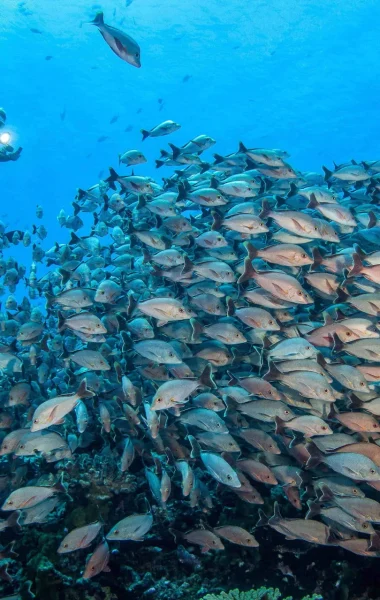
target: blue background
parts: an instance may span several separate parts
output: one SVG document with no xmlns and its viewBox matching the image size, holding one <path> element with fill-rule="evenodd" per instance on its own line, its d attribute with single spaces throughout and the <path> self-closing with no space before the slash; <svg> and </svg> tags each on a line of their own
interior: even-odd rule
<svg viewBox="0 0 380 600">
<path fill-rule="evenodd" d="M 117 155 L 128 149 L 143 149 L 150 164 L 137 166 L 136 173 L 162 177 L 171 172 L 168 168 L 155 171 L 153 160 L 169 140 L 180 145 L 201 132 L 212 136 L 218 141 L 212 150 L 223 154 L 235 151 L 240 138 L 246 145 L 282 148 L 290 152 L 292 165 L 303 170 L 320 170 L 321 165 L 355 158 L 372 160 L 379 157 L 379 78 L 378 25 L 380 21 L 380 3 L 375 0 L 260 0 L 209 0 L 205 1 L 149 0 L 117 0 L 94 4 L 80 0 L 30 0 L 18 4 L 12 0 L 2 0 L 0 21 L 1 83 L 0 104 L 6 109 L 15 144 L 23 146 L 24 151 L 19 162 L 0 164 L 1 215 L 4 222 L 30 228 L 35 219 L 35 205 L 43 204 L 49 237 L 43 244 L 46 249 L 53 240 L 65 241 L 68 234 L 60 232 L 56 217 L 62 207 L 69 213 L 76 188 L 94 185 L 110 164 L 117 167 Z M 99 8 L 104 10 L 106 23 L 121 28 L 137 40 L 141 47 L 142 69 L 137 69 L 116 58 L 95 28 L 81 23 L 91 20 Z M 140 128 L 150 128 L 166 119 L 172 119 L 182 124 L 182 129 L 169 137 L 141 142 Z M 109 136 L 102 144 L 97 141 L 100 136 Z M 119 118 L 113 125 L 109 122 L 116 114 Z M 36 28 L 43 33 L 32 33 L 29 28 Z"/>
</svg>

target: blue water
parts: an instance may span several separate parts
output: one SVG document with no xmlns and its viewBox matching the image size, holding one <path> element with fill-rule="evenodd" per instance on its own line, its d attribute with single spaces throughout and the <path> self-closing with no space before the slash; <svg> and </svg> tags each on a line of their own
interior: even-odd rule
<svg viewBox="0 0 380 600">
<path fill-rule="evenodd" d="M 234 151 L 240 138 L 248 145 L 284 148 L 290 152 L 292 165 L 304 170 L 319 170 L 321 165 L 352 159 L 372 159 L 378 156 L 380 127 L 378 116 L 380 85 L 378 77 L 378 28 L 380 5 L 376 0 L 327 0 L 221 1 L 134 0 L 127 8 L 125 0 L 103 2 L 30 0 L 18 4 L 13 0 L 2 0 L 0 29 L 1 59 L 1 102 L 8 114 L 8 125 L 15 144 L 25 148 L 19 162 L 0 164 L 1 214 L 7 214 L 6 221 L 24 228 L 35 221 L 35 204 L 43 204 L 50 242 L 61 236 L 55 217 L 62 207 L 69 213 L 76 188 L 92 185 L 109 165 L 117 166 L 117 154 L 131 148 L 144 149 L 150 164 L 137 167 L 136 172 L 162 177 L 172 171 L 167 168 L 155 171 L 154 162 L 167 139 L 178 145 L 203 132 L 217 139 L 216 151 L 222 154 Z M 100 8 L 105 12 L 105 21 L 130 33 L 141 45 L 142 69 L 136 69 L 115 57 L 96 29 L 86 24 Z M 149 128 L 166 119 L 177 120 L 183 127 L 169 138 L 141 141 L 140 128 Z M 109 136 L 103 143 L 96 142 L 100 136 Z M 114 115 L 120 115 L 115 124 L 109 124 Z M 32 33 L 29 28 L 37 29 L 43 33 Z"/>
</svg>

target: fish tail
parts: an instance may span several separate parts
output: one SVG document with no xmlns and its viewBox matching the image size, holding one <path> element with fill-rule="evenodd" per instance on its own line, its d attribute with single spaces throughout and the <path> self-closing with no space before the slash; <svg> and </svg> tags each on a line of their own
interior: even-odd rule
<svg viewBox="0 0 380 600">
<path fill-rule="evenodd" d="M 182 533 L 179 531 L 172 528 L 169 528 L 169 532 L 173 535 L 175 541 L 177 544 L 177 540 L 182 538 Z"/>
<path fill-rule="evenodd" d="M 314 500 L 309 500 L 307 503 L 308 508 L 308 512 L 306 514 L 305 518 L 306 520 L 313 519 L 315 516 L 320 515 L 321 507 L 321 506 L 320 502 L 312 501 Z"/>
<path fill-rule="evenodd" d="M 156 168 L 159 168 L 163 166 L 164 165 L 164 161 L 160 160 L 155 160 Z"/>
<path fill-rule="evenodd" d="M 322 461 L 323 456 L 322 455 L 318 449 L 313 443 L 308 443 L 305 447 L 309 455 L 309 459 L 307 460 L 306 467 L 308 469 L 312 469 L 319 465 Z"/>
<path fill-rule="evenodd" d="M 262 209 L 259 215 L 259 218 L 264 219 L 268 217 L 271 211 L 271 208 L 269 203 L 267 200 L 263 200 L 262 205 Z"/>
<path fill-rule="evenodd" d="M 324 257 L 322 253 L 320 248 L 317 246 L 313 248 L 312 249 L 313 262 L 310 267 L 310 271 L 313 271 L 323 263 Z"/>
<path fill-rule="evenodd" d="M 353 253 L 353 262 L 354 262 L 353 266 L 350 270 L 348 275 L 349 277 L 353 277 L 359 275 L 363 270 L 363 264 L 361 259 L 357 253 Z"/>
<path fill-rule="evenodd" d="M 65 318 L 61 312 L 58 312 L 58 327 L 57 327 L 59 332 L 61 332 L 65 327 Z"/>
<path fill-rule="evenodd" d="M 74 209 L 74 216 L 77 216 L 79 213 L 81 209 L 80 205 L 78 203 L 74 202 L 73 201 L 72 205 Z"/>
<path fill-rule="evenodd" d="M 333 353 L 337 353 L 341 352 L 344 348 L 344 344 L 343 343 L 340 339 L 336 332 L 334 332 L 333 335 Z"/>
<path fill-rule="evenodd" d="M 92 391 L 87 388 L 87 381 L 85 377 L 81 382 L 78 389 L 76 394 L 80 399 L 92 397 L 96 394 Z"/>
<path fill-rule="evenodd" d="M 369 214 L 369 221 L 367 227 L 367 229 L 370 229 L 376 226 L 377 222 L 377 218 L 375 213 L 373 211 L 369 211 L 368 216 Z M 377 200 L 376 201 L 377 203 Z"/>
<path fill-rule="evenodd" d="M 137 207 L 136 205 L 137 210 L 139 210 L 143 208 L 147 205 L 147 201 L 145 197 L 142 195 L 141 194 L 138 198 Z"/>
<path fill-rule="evenodd" d="M 240 141 L 239 144 L 238 152 L 245 153 L 247 152 L 247 148 L 244 144 L 244 143 Z"/>
<path fill-rule="evenodd" d="M 194 266 L 193 262 L 189 259 L 187 255 L 185 255 L 184 258 L 184 263 L 183 268 L 181 274 L 185 274 L 190 272 L 193 271 L 194 267 Z"/>
<path fill-rule="evenodd" d="M 321 491 L 322 493 L 320 497 L 319 498 L 319 502 L 323 503 L 324 502 L 329 502 L 333 501 L 334 497 L 333 493 L 329 487 L 327 485 L 323 484 L 321 487 Z"/>
<path fill-rule="evenodd" d="M 143 247 L 142 249 L 143 255 L 143 264 L 150 263 L 152 259 L 152 258 L 148 249 Z"/>
<path fill-rule="evenodd" d="M 307 208 L 311 208 L 312 209 L 317 207 L 318 206 L 318 202 L 314 193 L 313 192 L 310 196 L 310 200 L 307 206 Z"/>
<path fill-rule="evenodd" d="M 238 285 L 250 279 L 256 278 L 255 277 L 257 273 L 252 264 L 251 260 L 247 257 L 244 262 L 244 270 L 243 274 L 239 277 L 238 281 Z"/>
<path fill-rule="evenodd" d="M 275 418 L 275 422 L 276 426 L 275 433 L 276 435 L 280 435 L 284 433 L 286 424 L 280 417 L 276 416 Z"/>
<path fill-rule="evenodd" d="M 298 190 L 297 186 L 293 183 L 290 184 L 290 189 L 287 195 L 287 198 L 290 198 L 297 195 L 298 194 Z"/>
<path fill-rule="evenodd" d="M 235 306 L 233 301 L 232 298 L 228 297 L 227 296 L 226 302 L 227 312 L 227 316 L 233 316 L 235 312 Z"/>
<path fill-rule="evenodd" d="M 70 242 L 69 240 L 69 245 L 76 245 L 80 243 L 81 239 L 77 236 L 75 232 L 72 231 L 71 233 Z"/>
<path fill-rule="evenodd" d="M 215 389 L 217 387 L 213 378 L 212 373 L 212 368 L 210 364 L 207 364 L 204 369 L 199 379 L 199 382 L 203 385 L 210 388 L 214 388 Z"/>
<path fill-rule="evenodd" d="M 252 260 L 258 256 L 258 249 L 250 242 L 245 242 L 244 244 L 249 260 Z"/>
<path fill-rule="evenodd" d="M 213 219 L 213 221 L 211 226 L 211 230 L 214 231 L 219 231 L 222 225 L 223 219 L 219 212 L 215 211 L 213 211 L 211 212 Z"/>
<path fill-rule="evenodd" d="M 178 147 L 171 143 L 169 143 L 169 145 L 172 150 L 172 155 L 174 160 L 176 160 L 181 153 L 181 151 Z"/>
<path fill-rule="evenodd" d="M 94 25 L 98 27 L 100 27 L 104 25 L 104 16 L 102 11 L 100 11 L 96 13 L 95 18 L 91 21 L 86 24 L 89 24 Z"/>
<path fill-rule="evenodd" d="M 203 332 L 203 327 L 196 319 L 192 318 L 190 320 L 190 324 L 192 328 L 192 330 L 191 339 L 194 344 L 197 340 L 198 342 L 199 337 Z"/>
<path fill-rule="evenodd" d="M 324 178 L 325 180 L 326 181 L 331 178 L 332 174 L 333 176 L 333 171 L 329 170 L 327 167 L 323 166 L 322 168 L 325 174 Z"/>
<path fill-rule="evenodd" d="M 143 137 L 142 136 L 142 141 L 144 141 L 148 136 L 149 138 L 150 132 L 144 129 L 141 129 L 140 131 Z"/>
<path fill-rule="evenodd" d="M 190 435 L 187 435 L 188 439 L 191 446 L 191 458 L 199 458 L 201 453 L 201 448 L 198 442 L 194 436 Z"/>
<path fill-rule="evenodd" d="M 268 518 L 267 516 L 262 509 L 259 509 L 258 511 L 259 519 L 256 524 L 255 528 L 256 528 L 269 525 L 268 524 Z"/>
<path fill-rule="evenodd" d="M 360 400 L 354 393 L 352 393 L 348 395 L 349 399 L 349 404 L 347 405 L 351 408 L 361 408 L 366 404 Z"/>
<path fill-rule="evenodd" d="M 15 528 L 16 530 L 20 530 L 21 528 L 19 521 L 19 519 L 21 515 L 21 511 L 15 510 L 7 519 L 7 526 L 11 528 Z"/>
</svg>

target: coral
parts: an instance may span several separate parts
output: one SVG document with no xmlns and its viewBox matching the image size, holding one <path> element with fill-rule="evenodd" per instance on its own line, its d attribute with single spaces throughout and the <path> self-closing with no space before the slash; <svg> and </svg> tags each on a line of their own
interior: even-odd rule
<svg viewBox="0 0 380 600">
<path fill-rule="evenodd" d="M 212 594 L 208 594 L 200 600 L 281 600 L 281 593 L 278 589 L 262 587 L 255 590 L 254 589 L 247 591 L 239 591 L 237 588 L 228 592 L 222 592 L 218 595 Z M 315 594 L 312 596 L 306 596 L 301 600 L 323 600 L 321 596 Z M 282 600 L 292 600 L 292 597 L 287 597 Z"/>
</svg>

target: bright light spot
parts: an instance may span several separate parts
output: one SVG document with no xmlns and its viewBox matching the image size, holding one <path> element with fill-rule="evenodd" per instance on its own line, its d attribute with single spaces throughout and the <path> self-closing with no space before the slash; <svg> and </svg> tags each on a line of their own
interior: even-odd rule
<svg viewBox="0 0 380 600">
<path fill-rule="evenodd" d="M 0 135 L 0 143 L 4 145 L 9 144 L 9 143 L 11 139 L 11 135 L 7 132 L 5 132 Z"/>
</svg>

